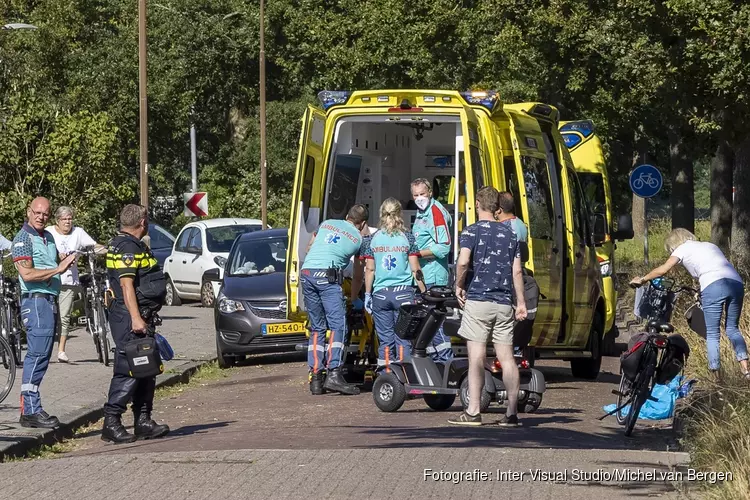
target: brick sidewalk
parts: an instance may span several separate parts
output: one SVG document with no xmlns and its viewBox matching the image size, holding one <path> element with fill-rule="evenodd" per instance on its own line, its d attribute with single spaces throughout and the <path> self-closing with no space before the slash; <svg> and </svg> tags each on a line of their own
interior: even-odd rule
<svg viewBox="0 0 750 500">
<path fill-rule="evenodd" d="M 51 415 L 55 415 L 64 423 L 92 406 L 102 406 L 106 400 L 112 369 L 98 362 L 93 340 L 83 327 L 73 331 L 67 346 L 67 353 L 70 359 L 69 364 L 57 363 L 56 356 L 58 346 L 55 342 L 52 360 L 40 388 L 43 407 Z M 216 355 L 213 310 L 190 305 L 179 307 L 164 307 L 161 312 L 164 324 L 158 329 L 169 341 L 175 352 L 175 359 L 165 363 L 165 373 L 193 361 L 212 360 Z M 20 412 L 20 393 L 22 368 L 18 368 L 13 391 L 0 405 L 0 451 L 17 442 L 37 437 L 42 434 L 43 430 L 23 428 L 18 423 Z"/>
<path fill-rule="evenodd" d="M 316 499 L 377 499 L 392 498 L 421 500 L 425 498 L 519 498 L 539 500 L 574 500 L 594 498 L 613 500 L 641 497 L 679 498 L 668 476 L 670 470 L 681 471 L 688 478 L 683 454 L 614 450 L 505 449 L 498 446 L 486 448 L 434 448 L 323 450 L 245 450 L 168 453 L 146 453 L 62 458 L 55 460 L 38 460 L 4 464 L 0 468 L 0 499 L 35 498 L 75 498 L 79 500 L 111 500 L 153 495 L 161 500 L 236 499 L 286 499 L 308 497 Z M 546 473 L 546 477 L 532 476 L 538 468 Z M 624 478 L 606 477 L 615 473 L 628 474 Z M 469 473 L 464 476 L 452 475 L 458 472 Z M 685 482 L 682 487 L 698 486 Z"/>
</svg>

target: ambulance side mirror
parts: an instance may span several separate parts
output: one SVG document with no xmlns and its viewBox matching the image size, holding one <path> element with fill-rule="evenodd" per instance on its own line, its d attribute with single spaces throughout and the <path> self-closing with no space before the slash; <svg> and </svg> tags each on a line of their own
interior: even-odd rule
<svg viewBox="0 0 750 500">
<path fill-rule="evenodd" d="M 593 231 L 594 241 L 595 245 L 600 245 L 604 243 L 606 239 L 606 226 L 607 228 L 606 218 L 605 214 L 598 213 L 593 216 Z"/>
<path fill-rule="evenodd" d="M 632 216 L 629 214 L 625 214 L 618 217 L 618 222 L 617 231 L 615 231 L 613 235 L 613 239 L 620 241 L 628 240 L 634 238 L 633 224 L 632 220 Z"/>
</svg>

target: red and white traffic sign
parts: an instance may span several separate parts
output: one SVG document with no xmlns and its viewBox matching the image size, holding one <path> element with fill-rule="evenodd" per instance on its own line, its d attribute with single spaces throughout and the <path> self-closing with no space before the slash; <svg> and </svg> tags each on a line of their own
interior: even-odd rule
<svg viewBox="0 0 750 500">
<path fill-rule="evenodd" d="M 208 200 L 206 192 L 198 192 L 194 193 L 183 193 L 184 207 L 184 215 L 186 216 L 203 217 L 208 215 Z"/>
</svg>

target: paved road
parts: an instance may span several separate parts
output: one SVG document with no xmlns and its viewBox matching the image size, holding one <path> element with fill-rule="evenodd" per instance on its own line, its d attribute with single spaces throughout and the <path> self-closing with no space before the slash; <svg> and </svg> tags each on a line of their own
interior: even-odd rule
<svg viewBox="0 0 750 500">
<path fill-rule="evenodd" d="M 522 428 L 508 429 L 487 425 L 480 428 L 457 428 L 446 423 L 451 412 L 433 412 L 420 400 L 408 401 L 399 412 L 388 414 L 377 411 L 369 393 L 351 397 L 336 395 L 310 396 L 305 380 L 305 365 L 297 354 L 251 359 L 229 376 L 157 403 L 155 417 L 170 424 L 174 431 L 165 439 L 118 446 L 102 443 L 96 430 L 80 441 L 76 450 L 50 466 L 38 461 L 4 465 L 0 470 L 4 494 L 34 493 L 14 478 L 39 474 L 58 483 L 57 490 L 46 481 L 31 486 L 37 494 L 69 492 L 82 499 L 103 493 L 96 485 L 95 477 L 106 477 L 112 491 L 127 487 L 126 477 L 142 476 L 146 484 L 170 484 L 170 489 L 160 489 L 160 498 L 214 498 L 219 487 L 222 498 L 287 498 L 308 495 L 317 498 L 365 498 L 482 495 L 504 493 L 533 498 L 631 498 L 635 496 L 676 495 L 666 474 L 671 470 L 685 471 L 686 454 L 667 451 L 675 448 L 669 433 L 662 428 L 639 426 L 634 439 L 626 439 L 614 421 L 597 422 L 602 405 L 611 401 L 616 380 L 616 360 L 607 358 L 604 371 L 596 383 L 574 380 L 565 364 L 553 362 L 540 364 L 550 386 L 540 409 L 536 414 L 524 415 Z M 474 471 L 473 479 L 488 477 L 478 481 L 425 478 L 425 469 L 450 473 Z M 535 479 L 531 471 L 538 469 L 568 475 Z M 498 406 L 486 418 L 487 423 L 499 418 L 503 412 Z M 584 476 L 577 471 L 598 472 L 598 476 Z M 95 498 L 119 498 L 115 492 Z M 607 477 L 614 472 L 635 477 Z M 524 474 L 518 481 L 507 473 Z M 656 471 L 656 477 L 645 476 Z"/>
<path fill-rule="evenodd" d="M 102 405 L 106 399 L 113 367 L 106 367 L 97 361 L 95 348 L 92 339 L 82 327 L 71 332 L 73 336 L 68 342 L 67 350 L 71 363 L 56 363 L 57 342 L 54 347 L 53 360 L 40 388 L 43 404 L 46 411 L 61 418 L 93 405 Z M 160 313 L 165 323 L 159 328 L 175 349 L 175 358 L 165 364 L 165 372 L 187 362 L 215 358 L 215 332 L 213 324 L 213 310 L 190 305 L 179 307 L 164 307 Z M 18 368 L 14 390 L 0 405 L 0 446 L 9 442 L 38 434 L 38 430 L 21 428 L 18 424 L 22 368 Z"/>
</svg>

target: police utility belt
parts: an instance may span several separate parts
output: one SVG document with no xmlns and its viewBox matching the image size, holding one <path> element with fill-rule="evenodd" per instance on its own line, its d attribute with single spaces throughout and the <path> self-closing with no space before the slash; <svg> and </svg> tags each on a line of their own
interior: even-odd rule
<svg viewBox="0 0 750 500">
<path fill-rule="evenodd" d="M 326 277 L 329 284 L 335 284 L 342 285 L 344 280 L 344 270 L 339 268 L 331 267 L 326 270 Z"/>
</svg>

